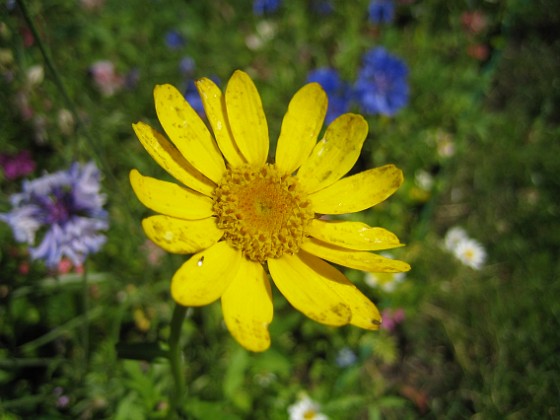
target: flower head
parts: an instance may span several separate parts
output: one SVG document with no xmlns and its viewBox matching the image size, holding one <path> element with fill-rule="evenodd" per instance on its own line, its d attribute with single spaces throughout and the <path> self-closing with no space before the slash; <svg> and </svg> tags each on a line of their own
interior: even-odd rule
<svg viewBox="0 0 560 420">
<path fill-rule="evenodd" d="M 486 257 L 486 252 L 482 246 L 479 242 L 473 239 L 469 238 L 462 238 L 457 244 L 454 250 L 454 255 L 464 264 L 476 270 L 480 270 L 485 261 Z"/>
<path fill-rule="evenodd" d="M 253 11 L 255 15 L 261 16 L 268 13 L 272 13 L 276 11 L 280 6 L 282 2 L 281 0 L 253 0 Z"/>
<path fill-rule="evenodd" d="M 368 9 L 370 22 L 375 24 L 386 23 L 390 23 L 394 20 L 395 10 L 395 6 L 392 0 L 372 0 L 369 5 Z"/>
<path fill-rule="evenodd" d="M 0 214 L 0 220 L 7 222 L 12 229 L 16 241 L 32 245 L 36 245 L 36 236 L 44 230 L 42 238 L 36 246 L 30 248 L 31 258 L 44 260 L 48 268 L 56 268 L 62 259 L 66 257 L 76 266 L 81 265 L 89 254 L 97 252 L 107 239 L 99 232 L 108 228 L 107 216 L 103 208 L 105 197 L 100 194 L 99 171 L 93 162 L 83 165 L 74 163 L 69 170 L 56 172 L 31 181 L 24 182 L 22 192 L 11 196 L 11 201 L 13 208 L 11 212 Z"/>
<path fill-rule="evenodd" d="M 105 96 L 112 96 L 124 87 L 125 80 L 122 75 L 118 74 L 113 63 L 108 60 L 101 60 L 91 64 L 89 71 L 93 79 L 94 84 L 99 91 Z"/>
<path fill-rule="evenodd" d="M 352 268 L 375 272 L 401 272 L 410 269 L 408 264 L 369 252 L 402 246 L 397 237 L 386 229 L 370 227 L 362 223 L 321 220 L 320 215 L 358 212 L 378 204 L 395 192 L 402 182 L 402 172 L 391 164 L 343 178 L 357 160 L 368 129 L 366 121 L 360 115 L 344 114 L 329 125 L 322 140 L 316 142 L 326 114 L 327 96 L 317 83 L 307 84 L 293 96 L 283 121 L 277 146 L 275 163 L 268 163 L 269 145 L 268 126 L 257 89 L 246 73 L 237 70 L 230 79 L 224 93 L 210 79 L 204 78 L 196 82 L 213 135 L 197 113 L 178 90 L 169 85 L 155 86 L 154 93 L 156 112 L 162 126 L 174 145 L 156 130 L 141 122 L 132 125 L 138 138 L 148 152 L 179 184 L 144 176 L 134 169 L 130 174 L 131 185 L 141 203 L 160 214 L 145 218 L 142 223 L 146 236 L 168 252 L 193 254 L 172 277 L 171 294 L 174 300 L 183 306 L 203 306 L 220 299 L 226 326 L 237 341 L 246 348 L 255 351 L 264 351 L 270 344 L 268 326 L 274 317 L 268 271 L 280 291 L 293 306 L 315 321 L 331 326 L 352 325 L 371 330 L 378 329 L 381 321 L 379 310 L 340 271 L 325 261 Z"/>
<path fill-rule="evenodd" d="M 330 124 L 335 118 L 348 111 L 352 94 L 350 87 L 347 83 L 342 80 L 336 70 L 329 68 L 319 68 L 309 73 L 307 79 L 307 83 L 314 82 L 319 83 L 326 93 L 329 101 L 325 122 Z"/>
<path fill-rule="evenodd" d="M 382 289 L 385 292 L 392 292 L 396 289 L 399 284 L 403 282 L 406 277 L 405 273 L 374 273 L 370 272 L 366 274 L 364 280 L 370 287 Z"/>
<path fill-rule="evenodd" d="M 299 401 L 288 407 L 289 419 L 292 420 L 327 420 L 328 417 L 320 412 L 320 406 L 316 402 L 312 400 L 307 396 L 303 396 Z"/>
<path fill-rule="evenodd" d="M 408 76 L 408 71 L 407 67 L 403 61 L 387 52 L 383 47 L 377 47 L 369 51 L 364 55 L 362 67 L 355 83 L 354 88 L 356 99 L 366 114 L 380 114 L 388 116 L 393 116 L 408 103 L 409 91 L 407 78 Z"/>
<path fill-rule="evenodd" d="M 2 167 L 5 179 L 12 180 L 28 175 L 33 172 L 36 166 L 35 161 L 32 159 L 31 154 L 28 150 L 24 150 L 14 155 L 4 154 L 0 154 L 0 167 Z"/>
</svg>

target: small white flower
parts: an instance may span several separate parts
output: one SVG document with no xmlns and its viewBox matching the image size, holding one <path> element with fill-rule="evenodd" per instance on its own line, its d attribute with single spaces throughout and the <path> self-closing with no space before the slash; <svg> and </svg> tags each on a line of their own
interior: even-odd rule
<svg viewBox="0 0 560 420">
<path fill-rule="evenodd" d="M 345 348 L 340 349 L 336 357 L 336 364 L 340 367 L 344 368 L 352 365 L 357 361 L 357 357 L 355 353 L 348 347 L 343 347 Z"/>
<path fill-rule="evenodd" d="M 415 181 L 418 186 L 422 189 L 426 191 L 430 191 L 432 189 L 434 182 L 433 176 L 428 172 L 424 170 L 418 170 L 415 174 Z"/>
<path fill-rule="evenodd" d="M 458 244 L 462 241 L 468 239 L 468 235 L 464 229 L 460 227 L 454 227 L 449 229 L 445 236 L 444 241 L 444 245 L 447 250 L 451 252 L 454 252 Z"/>
<path fill-rule="evenodd" d="M 455 256 L 464 264 L 474 269 L 479 270 L 485 262 L 486 256 L 486 252 L 480 243 L 473 239 L 467 238 L 460 241 L 457 245 L 454 251 Z"/>
<path fill-rule="evenodd" d="M 288 407 L 288 411 L 290 420 L 326 420 L 329 418 L 320 412 L 320 408 L 319 404 L 312 400 L 307 396 L 303 396 L 299 401 L 292 405 Z"/>
<path fill-rule="evenodd" d="M 364 279 L 365 282 L 371 287 L 376 288 L 380 288 L 386 292 L 393 292 L 399 284 L 403 282 L 406 277 L 405 273 L 366 273 Z"/>
</svg>

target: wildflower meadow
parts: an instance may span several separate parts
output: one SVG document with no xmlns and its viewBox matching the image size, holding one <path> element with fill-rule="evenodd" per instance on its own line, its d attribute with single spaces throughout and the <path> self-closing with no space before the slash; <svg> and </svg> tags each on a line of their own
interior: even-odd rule
<svg viewBox="0 0 560 420">
<path fill-rule="evenodd" d="M 179 0 L 4 0 L 0 9 L 0 419 L 224 419 L 550 419 L 560 417 L 560 201 L 560 74 L 560 10 L 553 0 L 307 0 L 303 1 Z"/>
</svg>

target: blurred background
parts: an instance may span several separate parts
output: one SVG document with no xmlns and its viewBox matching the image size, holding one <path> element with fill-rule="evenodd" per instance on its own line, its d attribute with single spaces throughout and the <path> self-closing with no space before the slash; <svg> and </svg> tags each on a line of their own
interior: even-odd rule
<svg viewBox="0 0 560 420">
<path fill-rule="evenodd" d="M 164 253 L 145 238 L 139 221 L 150 213 L 134 197 L 127 176 L 132 167 L 159 179 L 166 176 L 144 151 L 130 125 L 141 120 L 159 129 L 151 95 L 155 84 L 173 83 L 205 118 L 193 80 L 209 76 L 223 88 L 234 69 L 247 70 L 261 93 L 273 144 L 291 96 L 310 79 L 322 83 L 329 97 L 329 120 L 347 111 L 363 114 L 371 127 L 355 171 L 393 162 L 405 172 L 405 183 L 393 197 L 368 211 L 345 217 L 392 230 L 406 245 L 390 254 L 413 265 L 410 273 L 379 276 L 346 269 L 347 276 L 378 305 L 385 318 L 379 333 L 348 327 L 336 329 L 314 323 L 295 310 L 274 290 L 275 317 L 271 325 L 272 349 L 258 355 L 244 350 L 231 337 L 224 326 L 219 303 L 189 310 L 182 330 L 188 395 L 182 403 L 186 417 L 198 419 L 271 419 L 298 418 L 365 419 L 558 418 L 560 414 L 560 262 L 559 183 L 560 163 L 560 9 L 554 0 L 356 0 L 258 1 L 118 0 L 3 1 L 0 7 L 0 212 L 4 215 L 0 224 L 0 419 L 133 419 L 174 418 L 168 407 L 173 378 L 159 350 L 168 341 L 173 304 L 169 294 L 170 278 L 186 257 Z M 63 257 L 50 264 L 30 250 L 30 244 L 14 236 L 13 217 L 24 183 L 93 161 L 99 169 L 106 221 L 105 242 L 93 247 L 85 262 Z"/>
</svg>

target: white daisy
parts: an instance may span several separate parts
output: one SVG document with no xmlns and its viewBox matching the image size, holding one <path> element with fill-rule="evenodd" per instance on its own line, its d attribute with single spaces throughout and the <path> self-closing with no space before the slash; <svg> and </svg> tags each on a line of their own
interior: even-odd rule
<svg viewBox="0 0 560 420">
<path fill-rule="evenodd" d="M 393 292 L 399 284 L 403 282 L 406 277 L 405 273 L 369 273 L 369 272 L 365 274 L 364 281 L 371 287 L 376 288 L 380 288 L 386 292 Z"/>
<path fill-rule="evenodd" d="M 446 234 L 444 240 L 444 245 L 447 250 L 454 253 L 457 246 L 461 241 L 463 241 L 469 238 L 466 232 L 463 228 L 457 226 L 449 229 Z"/>
<path fill-rule="evenodd" d="M 292 420 L 326 420 L 329 418 L 320 412 L 320 408 L 319 404 L 312 400 L 307 396 L 303 396 L 299 401 L 292 405 L 288 407 L 289 419 Z"/>
<path fill-rule="evenodd" d="M 464 264 L 474 269 L 479 270 L 485 262 L 486 256 L 486 252 L 482 245 L 474 239 L 466 238 L 459 241 L 454 251 L 455 256 Z"/>
</svg>

